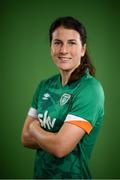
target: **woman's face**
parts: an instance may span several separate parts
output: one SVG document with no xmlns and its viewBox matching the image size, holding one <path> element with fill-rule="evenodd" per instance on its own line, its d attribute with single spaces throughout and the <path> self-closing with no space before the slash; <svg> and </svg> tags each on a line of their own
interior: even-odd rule
<svg viewBox="0 0 120 180">
<path fill-rule="evenodd" d="M 81 61 L 81 57 L 84 56 L 86 48 L 86 45 L 82 46 L 79 33 L 76 31 L 71 29 L 67 29 L 61 26 L 62 27 L 58 27 L 53 33 L 52 36 L 51 49 L 51 53 L 53 60 L 53 61 L 60 70 L 65 71 L 73 72 L 75 68 L 76 69 L 79 66 Z"/>
</svg>

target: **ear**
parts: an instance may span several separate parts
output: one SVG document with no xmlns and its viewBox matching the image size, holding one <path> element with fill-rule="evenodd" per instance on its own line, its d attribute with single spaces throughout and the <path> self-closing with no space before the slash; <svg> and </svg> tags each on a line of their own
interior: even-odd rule
<svg viewBox="0 0 120 180">
<path fill-rule="evenodd" d="M 83 57 L 86 51 L 86 45 L 85 43 L 82 47 L 81 52 L 81 56 Z"/>
</svg>

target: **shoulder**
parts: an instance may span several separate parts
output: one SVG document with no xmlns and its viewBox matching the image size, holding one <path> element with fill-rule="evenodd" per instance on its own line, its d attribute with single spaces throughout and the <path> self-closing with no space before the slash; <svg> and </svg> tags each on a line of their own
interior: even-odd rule
<svg viewBox="0 0 120 180">
<path fill-rule="evenodd" d="M 50 83 L 57 82 L 55 81 L 59 79 L 59 74 L 55 74 L 57 75 L 54 75 L 48 78 L 43 80 L 44 83 Z"/>
<path fill-rule="evenodd" d="M 100 100 L 104 101 L 104 91 L 102 86 L 99 80 L 98 80 L 94 77 L 88 74 L 86 75 L 80 80 L 79 87 L 77 89 L 77 93 L 75 94 L 79 96 L 83 99 L 88 99 L 86 100 L 91 99 L 93 101 L 100 101 L 98 100 L 102 101 Z"/>
<path fill-rule="evenodd" d="M 39 82 L 38 87 L 38 89 L 44 88 L 47 87 L 45 88 L 52 86 L 54 83 L 54 86 L 56 82 L 57 83 L 59 79 L 59 74 L 57 74 L 55 75 L 50 77 L 46 79 L 43 79 L 43 80 Z"/>
<path fill-rule="evenodd" d="M 82 86 L 83 90 L 86 90 L 84 89 L 95 92 L 96 90 L 96 92 L 101 91 L 103 91 L 103 86 L 102 88 L 101 82 L 94 77 L 89 74 L 86 75 L 86 76 L 81 79 L 80 85 Z"/>
<path fill-rule="evenodd" d="M 51 78 L 41 80 L 38 84 L 35 90 L 35 94 L 33 95 L 38 95 L 41 91 L 41 93 L 45 91 L 47 89 L 52 86 L 54 86 L 55 82 L 57 85 L 57 83 L 59 79 L 59 74 L 55 75 L 50 77 Z"/>
</svg>

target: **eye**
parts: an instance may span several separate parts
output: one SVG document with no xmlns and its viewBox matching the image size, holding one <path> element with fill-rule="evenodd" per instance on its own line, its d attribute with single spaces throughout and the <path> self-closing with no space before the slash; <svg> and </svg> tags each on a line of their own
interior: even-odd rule
<svg viewBox="0 0 120 180">
<path fill-rule="evenodd" d="M 58 44 L 57 45 L 61 43 L 59 42 L 54 42 L 54 44 Z"/>
<path fill-rule="evenodd" d="M 61 42 L 59 41 L 54 41 L 53 44 L 56 45 L 61 45 Z"/>
<path fill-rule="evenodd" d="M 72 41 L 69 41 L 69 45 L 76 45 L 76 42 Z"/>
</svg>

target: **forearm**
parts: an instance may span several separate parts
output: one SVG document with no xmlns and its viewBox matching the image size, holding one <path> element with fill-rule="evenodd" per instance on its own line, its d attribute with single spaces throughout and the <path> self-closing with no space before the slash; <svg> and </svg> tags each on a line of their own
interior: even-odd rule
<svg viewBox="0 0 120 180">
<path fill-rule="evenodd" d="M 44 130 L 40 127 L 38 122 L 36 121 L 35 121 L 29 125 L 29 131 L 30 135 L 34 138 L 38 145 L 43 149 L 56 156 L 60 158 L 65 156 L 71 152 L 75 147 L 82 137 L 84 136 L 85 132 L 84 130 L 74 125 L 68 124 L 70 123 L 65 123 L 61 128 L 58 133 L 54 133 L 48 132 Z"/>
<path fill-rule="evenodd" d="M 36 127 L 30 126 L 30 133 L 35 140 L 39 145 L 39 148 L 40 146 L 42 150 L 43 149 L 56 156 L 59 156 L 60 143 L 60 139 L 58 139 L 58 137 L 57 133 L 54 133 L 48 132 L 44 130 L 40 127 L 38 126 Z"/>
<path fill-rule="evenodd" d="M 34 138 L 28 134 L 26 134 L 26 136 L 25 134 L 23 138 L 22 136 L 22 143 L 24 146 L 25 147 L 33 149 L 40 149 L 40 147 Z"/>
<path fill-rule="evenodd" d="M 34 121 L 39 121 L 36 119 L 34 119 L 30 117 L 27 117 L 27 118 L 24 125 L 21 138 L 22 142 L 22 144 L 26 147 L 33 149 L 40 149 L 40 147 L 36 141 L 35 138 L 30 135 L 29 130 L 29 125 Z"/>
</svg>

